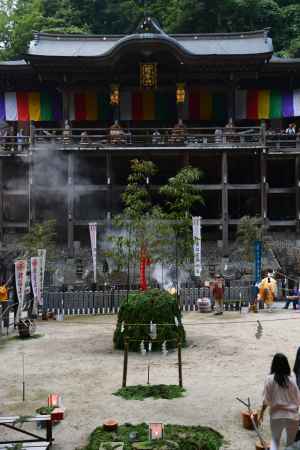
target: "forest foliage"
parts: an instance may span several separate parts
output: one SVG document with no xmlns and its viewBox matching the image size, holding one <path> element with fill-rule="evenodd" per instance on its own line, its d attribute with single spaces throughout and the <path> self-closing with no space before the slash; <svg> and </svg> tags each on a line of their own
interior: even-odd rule
<svg viewBox="0 0 300 450">
<path fill-rule="evenodd" d="M 255 30 L 270 27 L 276 53 L 283 56 L 300 57 L 300 0 L 144 0 L 0 0 L 0 41 L 2 49 L 0 55 L 0 59 L 8 59 L 17 58 L 23 55 L 32 36 L 34 31 L 105 34 L 132 33 L 145 12 L 156 18 L 167 33 L 234 32 Z"/>
</svg>

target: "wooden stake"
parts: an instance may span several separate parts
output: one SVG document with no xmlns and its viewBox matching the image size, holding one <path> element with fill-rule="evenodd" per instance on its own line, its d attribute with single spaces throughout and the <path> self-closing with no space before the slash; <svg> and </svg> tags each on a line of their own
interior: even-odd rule
<svg viewBox="0 0 300 450">
<path fill-rule="evenodd" d="M 24 403 L 25 399 L 25 356 L 23 352 L 22 357 L 22 400 Z"/>
<path fill-rule="evenodd" d="M 181 347 L 181 343 L 179 339 L 177 343 L 178 357 L 178 369 L 179 381 L 179 385 L 182 389 L 183 386 L 182 373 L 182 362 Z"/>
<path fill-rule="evenodd" d="M 127 377 L 128 358 L 128 349 L 129 345 L 128 342 L 128 338 L 125 338 L 124 349 L 124 356 L 123 369 L 123 373 L 122 388 L 126 387 Z"/>
</svg>

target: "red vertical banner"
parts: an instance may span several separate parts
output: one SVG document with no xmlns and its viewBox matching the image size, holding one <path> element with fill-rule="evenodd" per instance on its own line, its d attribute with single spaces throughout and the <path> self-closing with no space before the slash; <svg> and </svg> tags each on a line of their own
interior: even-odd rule
<svg viewBox="0 0 300 450">
<path fill-rule="evenodd" d="M 252 89 L 247 91 L 247 119 L 253 120 L 257 120 L 258 118 L 258 90 L 254 89 Z"/>
<path fill-rule="evenodd" d="M 18 92 L 17 95 L 17 109 L 18 115 L 17 117 L 19 121 L 23 121 L 25 122 L 30 120 L 29 111 L 29 100 L 28 93 L 26 92 Z"/>
<path fill-rule="evenodd" d="M 200 92 L 195 90 L 193 90 L 190 92 L 189 99 L 189 119 L 191 120 L 198 121 L 200 118 Z"/>
<path fill-rule="evenodd" d="M 148 286 L 146 278 L 146 267 L 150 265 L 151 263 L 147 253 L 147 249 L 143 246 L 141 249 L 140 256 L 140 290 L 144 291 L 147 290 Z"/>
<path fill-rule="evenodd" d="M 75 120 L 78 121 L 84 121 L 87 119 L 86 106 L 86 98 L 85 94 L 81 93 L 75 93 L 74 97 L 75 115 Z"/>
<path fill-rule="evenodd" d="M 134 92 L 132 96 L 132 117 L 134 121 L 139 121 L 143 120 L 143 102 L 142 93 L 138 92 Z"/>
</svg>

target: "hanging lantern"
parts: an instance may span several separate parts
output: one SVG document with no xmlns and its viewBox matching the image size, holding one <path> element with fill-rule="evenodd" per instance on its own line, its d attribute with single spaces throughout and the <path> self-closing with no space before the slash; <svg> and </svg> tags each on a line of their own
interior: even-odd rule
<svg viewBox="0 0 300 450">
<path fill-rule="evenodd" d="M 114 105 L 119 105 L 119 85 L 115 84 L 113 84 L 111 85 L 110 98 L 110 104 L 116 106 Z"/>
<path fill-rule="evenodd" d="M 149 89 L 153 89 L 157 88 L 157 63 L 141 63 L 140 66 L 140 87 L 143 88 Z"/>
<path fill-rule="evenodd" d="M 185 83 L 178 83 L 177 86 L 176 93 L 176 97 L 177 103 L 184 103 L 185 99 L 186 92 L 185 91 Z"/>
</svg>

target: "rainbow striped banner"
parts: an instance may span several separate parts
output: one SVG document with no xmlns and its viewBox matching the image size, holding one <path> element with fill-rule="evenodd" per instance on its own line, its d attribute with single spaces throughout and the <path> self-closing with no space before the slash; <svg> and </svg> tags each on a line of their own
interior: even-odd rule
<svg viewBox="0 0 300 450">
<path fill-rule="evenodd" d="M 300 116 L 300 89 L 290 91 L 286 91 L 263 89 L 253 89 L 249 90 L 236 90 L 236 118 L 241 120 L 244 119 L 250 120 L 286 118 L 291 117 Z"/>
<path fill-rule="evenodd" d="M 15 121 L 58 121 L 62 120 L 63 114 L 63 108 L 62 95 L 57 92 L 50 92 L 47 91 L 43 92 L 12 92 L 0 93 L 0 120 Z"/>
<path fill-rule="evenodd" d="M 145 91 L 127 91 L 125 90 L 121 92 L 120 101 L 120 118 L 124 121 L 176 121 L 177 119 L 176 97 L 175 92 Z"/>
<path fill-rule="evenodd" d="M 74 92 L 70 94 L 70 110 L 69 119 L 73 121 L 97 121 L 95 120 L 112 121 L 112 109 L 110 105 L 110 100 L 108 94 L 100 94 L 99 92 L 92 90 L 85 91 L 79 92 Z"/>
<path fill-rule="evenodd" d="M 185 103 L 185 120 L 198 121 L 206 121 L 225 122 L 228 118 L 228 105 L 227 96 L 225 92 L 219 91 L 213 92 L 201 87 L 199 88 L 191 88 L 187 93 L 187 97 Z"/>
</svg>

